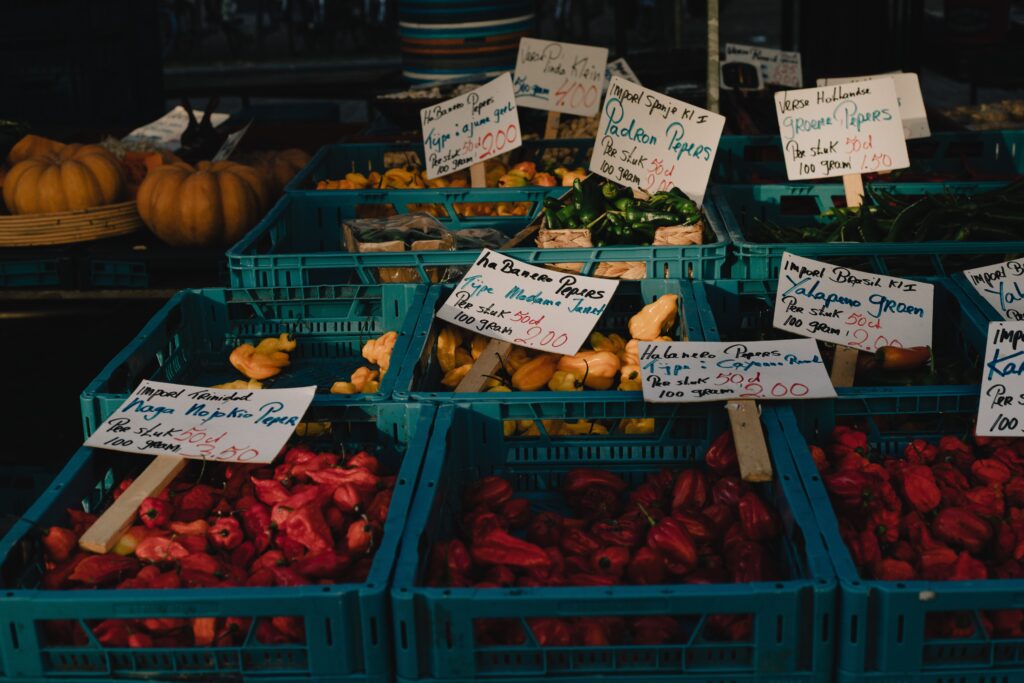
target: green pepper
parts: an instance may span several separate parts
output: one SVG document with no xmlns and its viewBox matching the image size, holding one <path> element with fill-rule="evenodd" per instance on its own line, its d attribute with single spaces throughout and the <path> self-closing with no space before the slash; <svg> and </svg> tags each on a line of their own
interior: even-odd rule
<svg viewBox="0 0 1024 683">
<path fill-rule="evenodd" d="M 559 220 L 557 212 L 548 207 L 544 207 L 543 213 L 546 220 L 546 224 L 548 229 L 556 230 L 561 228 L 561 221 Z"/>
<path fill-rule="evenodd" d="M 588 209 L 585 209 L 579 214 L 580 222 L 584 227 L 594 222 L 598 218 L 600 214 L 592 210 Z"/>
<path fill-rule="evenodd" d="M 577 222 L 578 224 L 578 214 L 576 208 L 571 204 L 567 204 L 557 211 L 556 214 L 558 221 L 563 228 L 574 227 Z"/>
<path fill-rule="evenodd" d="M 625 197 L 616 200 L 613 204 L 616 210 L 621 211 L 625 211 L 636 206 L 636 200 L 631 198 Z"/>
<path fill-rule="evenodd" d="M 578 213 L 583 210 L 583 191 L 582 184 L 579 178 L 576 178 L 573 183 L 572 193 L 572 205 Z"/>
<path fill-rule="evenodd" d="M 552 197 L 546 197 L 544 201 L 544 207 L 550 209 L 557 211 L 562 206 L 560 201 L 556 198 Z"/>
<path fill-rule="evenodd" d="M 610 181 L 607 181 L 601 184 L 601 192 L 603 197 L 608 200 L 614 200 L 618 197 L 619 189 L 615 184 Z"/>
</svg>

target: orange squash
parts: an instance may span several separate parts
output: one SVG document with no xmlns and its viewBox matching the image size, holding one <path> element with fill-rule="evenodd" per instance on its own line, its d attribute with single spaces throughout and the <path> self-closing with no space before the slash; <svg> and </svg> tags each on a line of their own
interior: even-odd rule
<svg viewBox="0 0 1024 683">
<path fill-rule="evenodd" d="M 43 137 L 31 134 L 27 134 L 9 150 L 7 161 L 12 166 L 31 157 L 38 156 L 49 153 L 55 153 L 65 146 L 63 143 Z"/>
<path fill-rule="evenodd" d="M 100 146 L 71 144 L 62 147 L 57 151 L 31 157 L 14 165 L 8 173 L 3 186 L 3 199 L 11 214 L 33 214 L 85 209 L 114 203 L 124 197 L 126 185 L 124 175 L 119 162 L 112 154 Z"/>
<path fill-rule="evenodd" d="M 267 177 L 272 191 L 276 194 L 280 194 L 284 188 L 310 161 L 310 155 L 303 150 L 294 148 L 283 150 L 260 153 L 252 165 Z"/>
<path fill-rule="evenodd" d="M 164 156 L 159 152 L 149 152 L 127 151 L 120 160 L 125 171 L 129 191 L 133 197 L 137 194 L 138 188 L 150 171 L 164 164 Z"/>
<path fill-rule="evenodd" d="M 239 240 L 262 216 L 269 206 L 270 197 L 265 178 L 253 168 L 229 161 L 210 162 L 202 161 L 194 167 L 182 162 L 159 166 L 149 172 L 139 188 L 136 200 L 141 219 L 158 238 L 173 246 L 206 246 L 229 245 Z"/>
</svg>

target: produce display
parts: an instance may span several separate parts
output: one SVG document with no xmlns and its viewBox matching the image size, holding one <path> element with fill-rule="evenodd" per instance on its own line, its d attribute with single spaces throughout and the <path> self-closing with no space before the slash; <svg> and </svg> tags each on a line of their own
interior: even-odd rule
<svg viewBox="0 0 1024 683">
<path fill-rule="evenodd" d="M 1024 100 L 1016 99 L 1005 99 L 996 102 L 957 106 L 943 111 L 944 115 L 957 122 L 965 125 L 972 130 L 992 130 L 1024 126 Z"/>
<path fill-rule="evenodd" d="M 447 188 L 465 188 L 470 186 L 469 171 L 459 171 L 436 179 L 428 179 L 426 171 L 414 164 L 407 163 L 402 166 L 387 168 L 382 172 L 370 171 L 366 174 L 359 172 L 348 172 L 343 179 L 327 179 L 318 181 L 314 189 L 323 190 L 406 189 Z M 544 187 L 571 186 L 573 179 L 586 177 L 586 171 L 580 168 L 573 170 L 563 167 L 552 167 L 545 171 L 538 171 L 535 162 L 526 161 L 516 164 L 510 168 L 500 161 L 485 161 L 486 187 L 524 187 L 530 185 Z"/>
<path fill-rule="evenodd" d="M 169 589 L 325 585 L 365 581 L 380 543 L 396 478 L 383 470 L 377 458 L 366 450 L 350 453 L 319 452 L 299 443 L 286 449 L 276 466 L 192 463 L 161 494 L 143 499 L 134 522 L 109 553 L 96 554 L 78 550 L 78 539 L 98 517 L 81 509 L 69 509 L 67 526 L 51 526 L 42 533 L 44 568 L 38 587 L 47 590 L 132 589 Z M 94 638 L 105 648 L 134 648 L 238 646 L 252 639 L 261 644 L 305 643 L 304 618 L 288 614 L 271 617 L 191 618 L 147 617 L 104 620 L 88 624 Z M 50 620 L 42 627 L 49 645 L 83 646 L 89 643 L 88 637 L 74 620 Z M 123 479 L 113 491 L 114 500 L 134 481 Z"/>
<path fill-rule="evenodd" d="M 838 207 L 827 210 L 820 217 L 822 223 L 801 227 L 781 226 L 754 216 L 746 231 L 746 237 L 752 241 L 762 243 L 879 242 L 978 241 L 1003 241 L 1024 239 L 1024 209 L 1024 177 L 1006 186 L 973 195 L 931 194 L 920 197 L 896 195 L 865 184 L 865 203 L 859 208 Z"/>
<path fill-rule="evenodd" d="M 613 472 L 593 467 L 574 469 L 561 477 L 558 502 L 546 496 L 541 506 L 525 495 L 518 495 L 511 481 L 500 476 L 487 476 L 463 490 L 457 536 L 432 547 L 425 579 L 426 586 L 482 589 L 504 587 L 588 586 L 735 583 L 782 580 L 785 576 L 779 545 L 781 526 L 779 514 L 757 489 L 739 479 L 736 450 L 729 432 L 716 439 L 704 456 L 702 466 L 676 472 L 665 469 L 648 474 L 642 483 L 633 486 Z M 535 641 L 542 647 L 566 646 L 651 645 L 685 642 L 685 630 L 675 615 L 634 617 L 536 617 L 525 620 Z M 527 637 L 519 620 L 479 619 L 474 623 L 478 643 L 487 645 L 523 645 Z M 752 637 L 752 615 L 721 614 L 708 617 L 702 634 L 711 640 L 744 641 Z"/>
<path fill-rule="evenodd" d="M 3 179 L 3 199 L 8 211 L 13 215 L 49 213 L 86 209 L 112 204 L 124 198 L 126 193 L 125 175 L 117 159 L 103 148 L 96 145 L 54 145 L 34 142 L 29 149 L 15 147 L 11 153 L 14 159 L 22 159 L 13 164 Z"/>
<path fill-rule="evenodd" d="M 842 424 L 836 427 L 823 448 L 811 445 L 811 453 L 838 518 L 840 533 L 862 577 L 885 581 L 955 581 L 1024 578 L 1024 458 L 1024 439 L 975 437 L 972 444 L 950 434 L 933 443 L 918 438 L 907 444 L 901 454 L 882 455 L 873 450 L 866 432 Z M 975 634 L 975 622 L 972 612 L 934 612 L 927 617 L 928 638 L 964 638 Z M 980 625 L 990 637 L 1024 638 L 1024 610 L 1009 608 L 980 613 Z"/>
<path fill-rule="evenodd" d="M 251 166 L 266 177 L 270 185 L 272 195 L 276 196 L 281 194 L 286 186 L 309 162 L 311 158 L 309 154 L 303 150 L 295 148 L 291 148 L 283 150 L 270 150 L 236 155 L 238 162 Z"/>
</svg>

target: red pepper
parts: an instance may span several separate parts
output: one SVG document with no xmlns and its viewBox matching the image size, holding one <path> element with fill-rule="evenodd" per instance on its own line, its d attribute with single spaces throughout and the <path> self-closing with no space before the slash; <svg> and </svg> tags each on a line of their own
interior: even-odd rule
<svg viewBox="0 0 1024 683">
<path fill-rule="evenodd" d="M 257 642 L 261 644 L 274 645 L 287 644 L 292 642 L 290 638 L 276 629 L 269 620 L 264 619 L 259 621 L 255 631 L 255 638 Z"/>
<path fill-rule="evenodd" d="M 304 618 L 293 616 L 280 616 L 272 618 L 271 623 L 278 631 L 284 634 L 288 637 L 290 642 L 303 642 L 305 638 Z"/>
<path fill-rule="evenodd" d="M 524 498 L 512 498 L 500 506 L 497 511 L 498 515 L 505 519 L 509 527 L 513 529 L 517 529 L 525 527 L 530 522 L 530 508 L 529 501 Z"/>
<path fill-rule="evenodd" d="M 611 546 L 603 549 L 593 556 L 592 566 L 595 573 L 608 575 L 617 578 L 621 578 L 626 569 L 630 559 L 630 554 L 628 550 L 620 546 Z"/>
<path fill-rule="evenodd" d="M 347 555 L 341 554 L 332 550 L 320 553 L 312 553 L 294 563 L 291 567 L 298 573 L 308 579 L 327 579 L 338 580 L 351 563 L 351 558 Z"/>
<path fill-rule="evenodd" d="M 887 543 L 893 543 L 898 540 L 900 531 L 900 517 L 898 512 L 881 509 L 873 512 L 868 522 L 869 526 L 878 537 L 879 541 Z"/>
<path fill-rule="evenodd" d="M 819 473 L 825 473 L 829 468 L 829 463 L 824 450 L 817 446 L 811 445 L 809 447 L 812 458 Z"/>
<path fill-rule="evenodd" d="M 1005 499 L 1015 506 L 1020 507 L 1024 507 L 1024 477 L 1014 477 L 1004 486 L 1004 493 Z"/>
<path fill-rule="evenodd" d="M 171 522 L 169 528 L 176 536 L 200 536 L 205 537 L 209 529 L 209 524 L 204 519 L 200 519 L 189 522 Z"/>
<path fill-rule="evenodd" d="M 961 467 L 965 466 L 969 468 L 971 459 L 973 461 L 973 451 L 971 447 L 955 436 L 947 435 L 940 438 L 938 444 L 938 449 L 940 457 L 947 462 L 949 462 Z"/>
<path fill-rule="evenodd" d="M 568 498 L 582 493 L 593 487 L 605 488 L 617 493 L 625 491 L 628 487 L 627 483 L 619 476 L 607 470 L 592 468 L 577 468 L 566 474 L 562 484 L 562 492 Z"/>
<path fill-rule="evenodd" d="M 953 573 L 949 580 L 983 580 L 988 578 L 988 572 L 984 563 L 973 557 L 968 552 L 961 552 L 957 558 Z"/>
<path fill-rule="evenodd" d="M 318 470 L 309 473 L 310 478 L 315 482 L 322 485 L 336 486 L 343 485 L 351 485 L 363 495 L 370 497 L 381 485 L 381 478 L 364 468 L 353 468 L 337 467 L 328 469 Z"/>
<path fill-rule="evenodd" d="M 457 539 L 452 539 L 447 545 L 445 555 L 446 568 L 448 577 L 455 577 L 461 579 L 468 577 L 473 568 L 473 562 L 471 557 L 469 551 L 463 543 Z"/>
<path fill-rule="evenodd" d="M 484 574 L 484 581 L 499 587 L 510 587 L 515 585 L 517 580 L 515 572 L 508 567 L 501 565 L 494 565 Z"/>
<path fill-rule="evenodd" d="M 833 500 L 839 508 L 851 511 L 856 511 L 871 508 L 876 506 L 875 496 L 880 483 L 877 477 L 869 475 L 861 470 L 846 470 L 835 473 L 823 475 L 822 479 Z"/>
<path fill-rule="evenodd" d="M 1021 448 L 998 448 L 992 454 L 992 458 L 1002 463 L 1015 475 L 1024 474 L 1024 457 L 1022 457 Z"/>
<path fill-rule="evenodd" d="M 385 524 L 393 495 L 393 489 L 386 489 L 379 492 L 374 496 L 369 505 L 366 512 L 368 518 L 382 526 Z"/>
<path fill-rule="evenodd" d="M 1005 610 L 996 610 L 988 611 L 987 615 L 991 621 L 994 635 L 998 638 L 1019 638 L 1024 637 L 1024 625 L 1021 624 L 1024 619 L 1024 611 L 1017 609 L 1007 609 Z"/>
<path fill-rule="evenodd" d="M 601 549 L 601 544 L 588 533 L 580 529 L 569 529 L 562 533 L 560 544 L 560 548 L 567 556 L 574 555 L 589 557 Z"/>
<path fill-rule="evenodd" d="M 576 572 L 568 574 L 566 580 L 568 585 L 577 586 L 590 586 L 594 587 L 615 585 L 619 582 L 617 578 L 606 574 L 601 574 L 589 572 Z"/>
<path fill-rule="evenodd" d="M 274 582 L 276 586 L 285 587 L 308 585 L 310 582 L 293 568 L 288 566 L 275 566 L 269 567 L 274 576 Z"/>
<path fill-rule="evenodd" d="M 294 509 L 282 503 L 276 505 L 271 508 L 270 517 L 270 528 L 276 530 L 283 529 L 284 524 L 294 511 Z"/>
<path fill-rule="evenodd" d="M 736 507 L 720 503 L 713 503 L 704 508 L 703 514 L 712 524 L 716 534 L 722 534 L 737 521 L 736 511 Z"/>
<path fill-rule="evenodd" d="M 346 543 L 347 551 L 353 555 L 358 555 L 367 554 L 374 550 L 376 541 L 380 539 L 381 531 L 377 524 L 365 519 L 354 521 L 349 527 L 346 533 Z"/>
<path fill-rule="evenodd" d="M 974 460 L 971 466 L 971 471 L 972 475 L 977 482 L 988 485 L 999 484 L 1004 484 L 1009 481 L 1011 477 L 1011 473 L 1008 467 L 998 460 L 991 458 Z"/>
<path fill-rule="evenodd" d="M 644 523 L 640 519 L 630 516 L 624 516 L 617 519 L 595 522 L 590 529 L 591 534 L 598 542 L 608 545 L 619 546 L 630 549 L 635 548 L 643 542 L 645 529 Z"/>
<path fill-rule="evenodd" d="M 871 567 L 882 559 L 882 552 L 878 541 L 878 537 L 870 530 L 866 530 L 859 533 L 858 539 L 860 544 L 861 566 Z"/>
<path fill-rule="evenodd" d="M 98 518 L 96 515 L 79 510 L 68 508 L 66 512 L 68 514 L 73 532 L 80 537 L 95 523 Z"/>
<path fill-rule="evenodd" d="M 738 516 L 746 537 L 756 541 L 773 539 L 780 534 L 780 524 L 776 512 L 765 504 L 755 492 L 748 492 L 740 500 L 738 504 Z"/>
<path fill-rule="evenodd" d="M 93 586 L 105 585 L 120 581 L 123 577 L 135 575 L 140 567 L 139 563 L 135 558 L 113 554 L 106 554 L 102 555 L 89 555 L 77 562 L 67 577 L 67 580 Z"/>
<path fill-rule="evenodd" d="M 915 439 L 908 444 L 904 450 L 904 455 L 908 463 L 927 465 L 932 463 L 937 459 L 939 451 L 937 447 L 922 439 Z"/>
<path fill-rule="evenodd" d="M 250 568 L 250 572 L 254 573 L 262 569 L 282 565 L 286 563 L 285 557 L 282 551 L 278 550 L 269 550 L 254 560 Z"/>
<path fill-rule="evenodd" d="M 629 629 L 632 634 L 632 643 L 636 645 L 660 645 L 678 641 L 682 636 L 682 631 L 676 619 L 668 616 L 648 616 L 629 619 Z"/>
<path fill-rule="evenodd" d="M 360 451 L 352 456 L 345 462 L 345 466 L 351 468 L 363 468 L 375 474 L 379 473 L 379 460 L 365 451 Z"/>
<path fill-rule="evenodd" d="M 875 579 L 885 581 L 909 581 L 915 579 L 915 571 L 912 565 L 906 562 L 889 558 L 884 558 L 874 565 L 873 572 Z"/>
<path fill-rule="evenodd" d="M 318 506 L 314 504 L 310 504 L 294 511 L 289 517 L 284 524 L 283 530 L 289 538 L 300 543 L 312 552 L 322 552 L 333 549 L 333 541 L 330 530 Z"/>
<path fill-rule="evenodd" d="M 250 540 L 246 540 L 234 549 L 231 554 L 230 559 L 231 564 L 246 570 L 255 558 L 257 553 L 254 543 Z"/>
<path fill-rule="evenodd" d="M 575 620 L 573 625 L 574 633 L 574 643 L 588 647 L 604 647 L 624 641 L 626 624 L 624 619 L 620 617 L 585 617 Z"/>
<path fill-rule="evenodd" d="M 928 580 L 948 580 L 953 574 L 954 568 L 957 562 L 957 553 L 947 546 L 936 544 L 930 547 L 921 549 L 919 556 L 919 567 L 922 578 Z"/>
<path fill-rule="evenodd" d="M 151 636 L 145 633 L 137 632 L 129 635 L 127 646 L 130 648 L 152 648 L 154 644 L 153 639 Z"/>
<path fill-rule="evenodd" d="M 361 512 L 362 500 L 359 490 L 351 484 L 340 484 L 333 489 L 332 496 L 332 500 L 339 510 L 345 513 Z"/>
<path fill-rule="evenodd" d="M 203 484 L 195 484 L 176 498 L 176 506 L 175 519 L 182 521 L 190 521 L 207 516 L 217 503 L 219 498 L 218 492 L 210 486 Z"/>
<path fill-rule="evenodd" d="M 180 560 L 191 552 L 179 542 L 163 536 L 149 536 L 141 541 L 135 548 L 135 554 L 138 559 L 153 563 L 160 563 Z"/>
<path fill-rule="evenodd" d="M 568 646 L 572 644 L 572 631 L 566 620 L 550 618 L 533 618 L 526 621 L 538 644 L 542 647 L 553 647 Z"/>
<path fill-rule="evenodd" d="M 179 564 L 180 568 L 203 572 L 209 574 L 220 577 L 224 575 L 223 567 L 220 561 L 207 553 L 196 553 L 180 559 Z"/>
<path fill-rule="evenodd" d="M 699 512 L 693 511 L 688 511 L 680 509 L 674 512 L 672 516 L 684 526 L 689 534 L 697 544 L 702 544 L 709 543 L 716 539 L 717 535 L 713 522 Z"/>
<path fill-rule="evenodd" d="M 127 647 L 130 634 L 129 621 L 122 619 L 106 619 L 92 628 L 92 632 L 102 646 L 106 647 Z"/>
<path fill-rule="evenodd" d="M 1005 503 L 1002 490 L 997 486 L 983 486 L 971 489 L 963 494 L 962 507 L 984 518 L 1002 518 L 1005 512 Z"/>
<path fill-rule="evenodd" d="M 663 515 L 661 509 L 665 495 L 665 490 L 661 487 L 648 482 L 630 492 L 629 497 L 630 504 L 628 508 L 631 512 L 643 507 L 651 516 L 659 518 Z"/>
<path fill-rule="evenodd" d="M 1016 546 L 1017 548 L 1017 535 L 1009 524 L 1004 521 L 997 521 L 994 525 L 994 532 L 993 555 L 996 561 L 1004 561 L 1014 557 Z"/>
<path fill-rule="evenodd" d="M 462 524 L 467 536 L 474 541 L 477 539 L 487 535 L 492 529 L 508 530 L 508 523 L 504 518 L 490 511 L 485 507 L 480 507 L 465 516 Z"/>
<path fill-rule="evenodd" d="M 78 537 L 72 530 L 58 526 L 51 526 L 43 533 L 42 542 L 43 548 L 47 558 L 56 562 L 62 562 L 68 559 L 78 546 Z"/>
<path fill-rule="evenodd" d="M 235 519 L 231 517 L 220 517 L 209 529 L 208 534 L 209 542 L 216 547 L 228 550 L 232 550 L 238 547 L 244 541 L 244 534 L 240 523 Z"/>
<path fill-rule="evenodd" d="M 706 632 L 710 640 L 723 641 L 742 642 L 751 640 L 753 628 L 753 615 L 721 614 L 716 614 L 708 617 L 706 624 Z"/>
<path fill-rule="evenodd" d="M 141 521 L 148 528 L 152 528 L 165 527 L 170 521 L 175 508 L 167 501 L 156 497 L 146 497 L 141 503 L 139 509 L 139 516 Z"/>
<path fill-rule="evenodd" d="M 533 518 L 527 528 L 526 537 L 529 542 L 542 546 L 553 546 L 559 543 L 562 530 L 562 516 L 552 512 L 538 512 Z"/>
<path fill-rule="evenodd" d="M 181 569 L 179 572 L 180 579 L 184 586 L 190 588 L 220 588 L 229 586 L 220 577 L 203 571 L 191 569 Z"/>
<path fill-rule="evenodd" d="M 309 504 L 315 504 L 319 507 L 332 498 L 333 490 L 329 486 L 310 484 L 299 484 L 292 488 L 290 497 L 280 504 L 293 509 L 298 509 Z"/>
<path fill-rule="evenodd" d="M 910 464 L 903 468 L 902 475 L 902 483 L 904 495 L 909 503 L 919 512 L 926 513 L 936 508 L 941 501 L 941 494 L 933 476 L 931 469 L 926 465 Z"/>
<path fill-rule="evenodd" d="M 569 505 L 584 521 L 603 520 L 618 516 L 621 511 L 621 504 L 619 498 L 619 494 L 610 488 L 603 486 L 595 485 L 578 493 L 567 495 L 566 500 Z"/>
<path fill-rule="evenodd" d="M 112 498 L 116 501 L 131 485 L 134 481 L 134 478 L 126 477 L 120 481 L 118 485 L 112 492 Z"/>
<path fill-rule="evenodd" d="M 693 469 L 682 471 L 676 480 L 673 490 L 671 507 L 673 511 L 684 508 L 698 510 L 705 506 L 710 496 L 710 486 L 706 475 L 701 471 Z"/>
<path fill-rule="evenodd" d="M 185 535 L 175 537 L 175 540 L 183 547 L 190 552 L 206 552 L 208 548 L 207 541 L 205 536 Z"/>
<path fill-rule="evenodd" d="M 863 455 L 867 455 L 870 451 L 870 447 L 866 433 L 843 425 L 838 425 L 834 427 L 831 437 L 830 450 L 837 452 L 847 452 L 851 451 Z"/>
<path fill-rule="evenodd" d="M 334 536 L 340 535 L 346 531 L 349 523 L 349 518 L 340 510 L 336 507 L 332 506 L 327 506 L 324 511 L 324 519 Z"/>
<path fill-rule="evenodd" d="M 258 479 L 253 476 L 252 481 L 255 495 L 258 500 L 268 506 L 278 505 L 289 498 L 290 492 L 284 485 L 277 481 L 270 479 Z"/>
<path fill-rule="evenodd" d="M 253 502 L 250 506 L 240 512 L 241 522 L 246 535 L 253 540 L 257 552 L 263 552 L 270 546 L 271 538 L 271 511 L 265 504 L 258 502 Z"/>
<path fill-rule="evenodd" d="M 993 531 L 990 525 L 973 513 L 962 508 L 946 508 L 939 511 L 932 522 L 931 529 L 935 536 L 955 547 L 963 548 L 972 553 L 978 553 L 992 536 Z"/>
<path fill-rule="evenodd" d="M 726 550 L 726 563 L 734 583 L 745 583 L 769 580 L 775 573 L 765 547 L 759 543 L 748 541 L 743 541 Z"/>
<path fill-rule="evenodd" d="M 738 470 L 738 459 L 731 431 L 727 431 L 716 438 L 705 455 L 705 463 L 712 471 L 722 475 Z"/>
<path fill-rule="evenodd" d="M 497 476 L 487 476 L 467 488 L 464 498 L 463 503 L 465 509 L 471 509 L 481 506 L 491 509 L 496 509 L 515 495 L 511 485 L 507 480 Z"/>
<path fill-rule="evenodd" d="M 274 575 L 272 570 L 268 567 L 252 572 L 244 583 L 245 586 L 250 587 L 270 587 L 274 585 Z"/>
<path fill-rule="evenodd" d="M 675 573 L 685 573 L 693 569 L 697 563 L 697 551 L 693 540 L 685 528 L 678 520 L 669 517 L 661 520 L 648 531 L 647 545 L 662 553 L 666 559 L 669 570 Z"/>
<path fill-rule="evenodd" d="M 551 560 L 543 549 L 533 544 L 514 537 L 503 531 L 496 529 L 474 543 L 470 550 L 472 559 L 476 562 L 485 565 L 492 565 L 496 564 L 527 569 L 548 569 L 551 565 Z"/>
</svg>

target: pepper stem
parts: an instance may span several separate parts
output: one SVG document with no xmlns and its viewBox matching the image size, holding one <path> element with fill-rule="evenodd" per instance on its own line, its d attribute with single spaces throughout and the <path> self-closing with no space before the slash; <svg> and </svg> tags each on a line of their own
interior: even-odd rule
<svg viewBox="0 0 1024 683">
<path fill-rule="evenodd" d="M 655 526 L 656 522 L 646 509 L 641 503 L 637 503 L 637 506 L 646 519 L 650 526 Z"/>
</svg>

